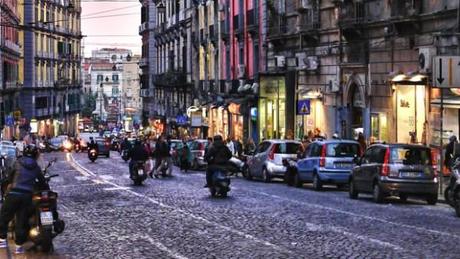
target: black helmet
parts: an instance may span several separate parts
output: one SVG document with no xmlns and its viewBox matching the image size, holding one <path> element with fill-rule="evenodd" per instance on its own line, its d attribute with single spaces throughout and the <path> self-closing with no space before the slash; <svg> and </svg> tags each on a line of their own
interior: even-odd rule
<svg viewBox="0 0 460 259">
<path fill-rule="evenodd" d="M 135 141 L 135 145 L 141 145 L 141 140 L 140 139 L 136 139 Z"/>
<path fill-rule="evenodd" d="M 221 135 L 215 135 L 213 139 L 213 141 L 223 141 L 223 139 Z"/>
<path fill-rule="evenodd" d="M 24 147 L 23 154 L 26 157 L 35 158 L 33 159 L 37 158 L 38 154 L 38 150 L 36 146 L 32 144 L 28 144 L 28 145 Z"/>
</svg>

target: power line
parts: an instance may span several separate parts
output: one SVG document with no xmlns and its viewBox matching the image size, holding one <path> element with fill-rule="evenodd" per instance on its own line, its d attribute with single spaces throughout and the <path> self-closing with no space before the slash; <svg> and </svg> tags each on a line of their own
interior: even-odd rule
<svg viewBox="0 0 460 259">
<path fill-rule="evenodd" d="M 140 2 L 137 0 L 81 0 L 81 2 L 102 2 L 106 3 L 115 2 Z"/>
<path fill-rule="evenodd" d="M 84 35 L 88 38 L 89 37 L 142 37 L 139 35 L 121 35 L 111 34 L 113 35 L 108 34 L 104 35 L 105 34 L 101 34 L 97 35 Z"/>
<path fill-rule="evenodd" d="M 121 10 L 130 9 L 135 7 L 139 7 L 141 5 L 132 5 L 124 7 L 109 9 L 97 12 L 95 12 L 87 14 L 81 16 L 82 18 L 90 16 L 95 16 L 93 15 L 100 14 L 110 12 Z"/>
<path fill-rule="evenodd" d="M 85 18 L 81 18 L 81 20 L 98 19 L 102 18 L 115 17 L 126 16 L 139 15 L 139 13 L 137 12 L 132 12 L 134 13 L 129 13 L 117 14 L 101 16 L 96 16 Z"/>
</svg>

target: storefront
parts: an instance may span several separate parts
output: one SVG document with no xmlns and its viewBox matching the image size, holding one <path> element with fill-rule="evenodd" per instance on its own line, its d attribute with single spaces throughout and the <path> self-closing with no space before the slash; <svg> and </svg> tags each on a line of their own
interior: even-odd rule
<svg viewBox="0 0 460 259">
<path fill-rule="evenodd" d="M 286 79 L 284 75 L 265 75 L 260 77 L 260 92 L 258 105 L 259 131 L 259 139 L 270 139 L 285 138 L 287 133 L 293 129 L 294 125 L 294 87 L 295 82 L 294 81 L 290 87 L 286 84 Z M 287 92 L 291 93 L 287 96 Z M 292 100 L 288 98 L 292 96 Z"/>
<path fill-rule="evenodd" d="M 229 104 L 228 109 L 230 117 L 230 136 L 234 139 L 242 141 L 244 138 L 244 118 L 242 114 L 241 113 L 241 104 L 233 103 L 233 102 Z"/>
<path fill-rule="evenodd" d="M 429 143 L 433 146 L 439 147 L 441 143 L 440 140 L 441 118 L 443 118 L 443 144 L 449 143 L 448 142 L 449 137 L 453 135 L 460 136 L 460 88 L 453 88 L 444 90 L 443 103 L 443 109 L 444 111 L 441 117 L 441 98 L 440 93 L 441 89 L 432 89 L 431 92 L 432 102 L 431 100 L 430 119 L 430 124 L 432 127 L 430 141 Z"/>
<path fill-rule="evenodd" d="M 411 84 L 407 82 L 394 82 L 393 86 L 396 118 L 396 142 L 401 143 L 419 143 L 426 142 L 427 128 L 427 87 L 423 84 Z"/>
<path fill-rule="evenodd" d="M 208 132 L 210 137 L 211 136 L 220 135 L 225 138 L 229 135 L 230 131 L 229 130 L 229 118 L 230 116 L 228 110 L 223 106 L 210 106 L 209 113 L 208 112 L 209 130 Z"/>
<path fill-rule="evenodd" d="M 296 126 L 296 138 L 301 139 L 308 134 L 309 130 L 310 131 L 314 132 L 315 129 L 319 129 L 324 133 L 324 127 L 327 123 L 326 120 L 324 107 L 322 99 L 322 93 L 318 90 L 303 90 L 298 93 L 297 99 Z"/>
</svg>

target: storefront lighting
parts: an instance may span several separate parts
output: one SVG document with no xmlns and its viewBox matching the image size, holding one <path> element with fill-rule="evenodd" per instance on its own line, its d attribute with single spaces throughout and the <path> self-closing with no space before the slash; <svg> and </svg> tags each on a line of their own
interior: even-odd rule
<svg viewBox="0 0 460 259">
<path fill-rule="evenodd" d="M 414 76 L 413 76 L 408 80 L 411 82 L 423 82 L 426 77 L 427 76 L 423 75 L 418 74 Z"/>
<path fill-rule="evenodd" d="M 395 76 L 394 76 L 391 81 L 394 82 L 401 82 L 405 80 L 407 80 L 407 76 L 404 74 L 399 74 Z"/>
<path fill-rule="evenodd" d="M 34 134 L 38 132 L 38 121 L 35 119 L 31 119 L 30 124 L 30 133 L 33 133 Z"/>
</svg>

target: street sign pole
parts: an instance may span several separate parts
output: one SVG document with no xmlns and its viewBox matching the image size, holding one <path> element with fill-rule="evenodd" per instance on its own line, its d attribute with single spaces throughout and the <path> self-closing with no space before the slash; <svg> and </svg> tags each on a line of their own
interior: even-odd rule
<svg viewBox="0 0 460 259">
<path fill-rule="evenodd" d="M 441 171 L 440 169 L 441 174 L 439 174 L 440 176 L 440 189 L 439 187 L 440 194 L 443 194 L 443 184 L 444 180 L 443 173 L 443 148 L 443 129 L 444 105 L 443 101 L 444 93 L 443 89 L 441 87 L 440 106 L 441 111 L 440 118 L 440 132 L 441 130 L 440 137 L 441 135 L 440 142 L 440 165 Z"/>
</svg>

